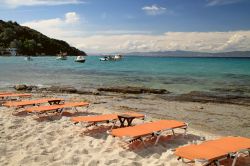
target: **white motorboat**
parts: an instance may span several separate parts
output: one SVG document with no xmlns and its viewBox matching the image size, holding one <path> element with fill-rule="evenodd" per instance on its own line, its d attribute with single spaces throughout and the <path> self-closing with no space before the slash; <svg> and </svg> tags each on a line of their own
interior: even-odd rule
<svg viewBox="0 0 250 166">
<path fill-rule="evenodd" d="M 55 59 L 58 60 L 67 60 L 67 57 L 59 56 Z"/>
<path fill-rule="evenodd" d="M 99 58 L 100 61 L 112 61 L 121 60 L 122 59 L 122 55 L 118 54 L 116 55 L 109 55 Z"/>
<path fill-rule="evenodd" d="M 101 61 L 106 61 L 110 60 L 110 58 L 106 56 L 98 59 Z"/>
<path fill-rule="evenodd" d="M 118 60 L 122 59 L 122 55 L 118 54 L 113 57 L 114 60 Z"/>
<path fill-rule="evenodd" d="M 60 52 L 57 56 L 56 60 L 67 60 L 67 52 L 64 53 Z"/>
<path fill-rule="evenodd" d="M 75 60 L 75 62 L 84 63 L 86 61 L 84 57 L 85 56 L 77 56 Z"/>
</svg>

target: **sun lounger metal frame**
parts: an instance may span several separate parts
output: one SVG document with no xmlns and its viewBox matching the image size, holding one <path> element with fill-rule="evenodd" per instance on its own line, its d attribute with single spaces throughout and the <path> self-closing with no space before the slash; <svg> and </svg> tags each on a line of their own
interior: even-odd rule
<svg viewBox="0 0 250 166">
<path fill-rule="evenodd" d="M 141 141 L 146 148 L 145 140 L 148 138 L 156 136 L 156 140 L 154 144 L 155 146 L 158 143 L 162 135 L 163 136 L 166 132 L 171 131 L 172 131 L 174 137 L 176 135 L 174 130 L 177 129 L 183 129 L 184 131 L 183 136 L 186 136 L 187 135 L 188 123 L 184 123 L 184 126 L 182 127 L 167 128 L 163 130 L 155 131 L 151 133 L 145 134 L 147 135 L 142 135 L 137 137 L 131 138 L 132 137 L 123 136 L 122 139 L 123 141 L 129 144 L 134 142 L 137 141 Z"/>
</svg>

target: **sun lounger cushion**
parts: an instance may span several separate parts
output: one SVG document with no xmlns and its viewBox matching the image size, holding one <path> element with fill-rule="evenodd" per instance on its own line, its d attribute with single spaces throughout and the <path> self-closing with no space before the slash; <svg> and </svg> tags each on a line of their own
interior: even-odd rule
<svg viewBox="0 0 250 166">
<path fill-rule="evenodd" d="M 0 98 L 9 97 L 29 97 L 32 95 L 30 94 L 21 94 L 15 93 L 17 94 L 10 93 L 12 94 L 4 94 L 0 95 Z"/>
<path fill-rule="evenodd" d="M 55 101 L 62 101 L 65 99 L 55 98 L 45 98 L 41 99 L 34 100 L 18 101 L 13 101 L 4 103 L 3 106 L 10 107 L 20 107 L 30 105 L 44 103 Z"/>
<path fill-rule="evenodd" d="M 85 122 L 94 123 L 106 121 L 109 121 L 118 119 L 118 114 L 104 114 L 104 115 L 88 116 L 73 117 L 71 120 L 74 122 Z M 124 112 L 126 113 L 122 113 L 124 114 L 136 117 L 137 118 L 144 118 L 144 115 L 142 114 L 137 113 L 133 112 Z"/>
<path fill-rule="evenodd" d="M 119 117 L 115 114 L 106 114 L 104 115 L 91 116 L 87 116 L 73 117 L 71 120 L 74 122 L 101 122 L 111 120 L 117 119 Z"/>
<path fill-rule="evenodd" d="M 187 126 L 184 122 L 177 121 L 173 120 L 159 120 L 159 121 L 147 123 L 142 124 L 130 127 L 116 129 L 112 130 L 112 135 L 114 136 L 121 137 L 125 136 L 130 137 L 140 137 L 146 135 L 153 134 L 151 133 L 158 132 L 164 130 L 179 128 Z"/>
<path fill-rule="evenodd" d="M 0 92 L 0 95 L 5 95 L 12 94 L 12 92 Z"/>
<path fill-rule="evenodd" d="M 89 104 L 90 103 L 82 102 L 69 102 L 71 103 L 67 103 L 56 105 L 42 106 L 27 108 L 26 111 L 30 113 L 42 113 L 44 112 L 57 110 L 65 108 L 78 107 L 84 106 L 88 106 Z"/>
</svg>

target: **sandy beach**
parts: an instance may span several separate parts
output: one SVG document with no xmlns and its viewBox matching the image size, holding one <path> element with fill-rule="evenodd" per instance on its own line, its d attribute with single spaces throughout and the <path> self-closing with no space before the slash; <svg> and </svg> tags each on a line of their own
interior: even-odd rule
<svg viewBox="0 0 250 166">
<path fill-rule="evenodd" d="M 0 9 L 0 166 L 250 166 L 250 11 L 250 0 L 108 0 L 1 0 Z M 18 100 L 18 103 L 5 103 Z"/>
<path fill-rule="evenodd" d="M 66 100 L 87 101 L 91 103 L 91 105 L 86 113 L 85 108 L 80 109 L 80 113 L 76 114 L 70 110 L 61 118 L 56 117 L 50 118 L 37 118 L 33 116 L 20 113 L 13 115 L 14 108 L 9 108 L 1 107 L 0 116 L 0 161 L 1 165 L 26 165 L 30 166 L 39 165 L 59 166 L 64 165 L 87 165 L 91 166 L 98 165 L 155 165 L 178 166 L 184 165 L 173 153 L 173 149 L 191 143 L 199 143 L 203 141 L 218 138 L 225 135 L 236 135 L 249 137 L 249 107 L 236 105 L 222 104 L 204 104 L 196 102 L 183 102 L 160 100 L 151 95 L 137 96 L 139 95 L 109 95 L 103 96 L 70 94 L 58 94 L 35 93 L 33 98 L 57 96 L 65 98 Z M 69 120 L 73 116 L 102 114 L 115 112 L 120 113 L 125 111 L 134 111 L 146 114 L 148 121 L 159 119 L 171 119 L 180 120 L 189 123 L 188 135 L 184 137 L 180 134 L 175 137 L 171 136 L 170 132 L 168 136 L 162 138 L 157 145 L 153 145 L 150 141 L 146 142 L 147 146 L 146 148 L 141 144 L 135 144 L 127 145 L 121 139 L 110 136 L 106 132 L 109 128 L 107 124 L 99 127 L 91 127 L 88 131 L 80 125 L 75 125 Z M 134 123 L 142 123 L 142 121 L 138 120 Z M 242 165 L 249 165 L 248 161 Z M 137 97 L 141 97 L 139 101 Z"/>
</svg>

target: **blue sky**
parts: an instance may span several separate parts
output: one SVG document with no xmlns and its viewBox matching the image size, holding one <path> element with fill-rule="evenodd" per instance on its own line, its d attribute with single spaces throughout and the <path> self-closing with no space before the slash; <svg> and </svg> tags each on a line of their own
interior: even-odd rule
<svg viewBox="0 0 250 166">
<path fill-rule="evenodd" d="M 0 11 L 1 19 L 16 21 L 21 24 L 35 29 L 51 37 L 65 40 L 74 46 L 91 53 L 116 52 L 149 51 L 180 50 L 204 51 L 215 52 L 241 50 L 250 50 L 250 0 L 18 0 L 1 0 Z"/>
</svg>

